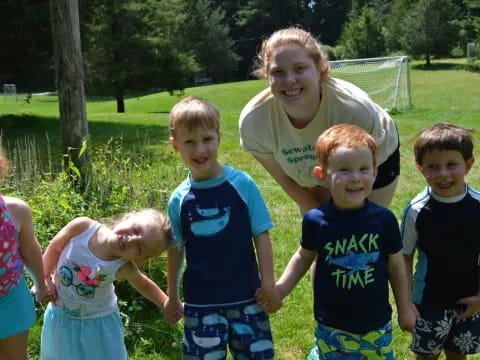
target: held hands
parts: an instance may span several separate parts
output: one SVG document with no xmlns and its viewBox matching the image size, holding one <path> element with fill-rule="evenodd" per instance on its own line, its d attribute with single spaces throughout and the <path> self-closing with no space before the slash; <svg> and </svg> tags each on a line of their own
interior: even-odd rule
<svg viewBox="0 0 480 360">
<path fill-rule="evenodd" d="M 420 314 L 419 314 L 418 310 L 413 302 L 409 301 L 409 304 L 403 309 L 398 309 L 398 322 L 400 327 L 402 331 L 407 331 L 412 333 L 414 331 L 415 327 L 416 320 L 420 318 Z"/>
<path fill-rule="evenodd" d="M 457 317 L 457 321 L 460 321 L 465 319 L 473 315 L 479 311 L 480 309 L 480 295 L 475 295 L 477 296 L 473 296 L 459 299 L 456 304 L 461 304 L 466 305 L 465 309 L 458 314 Z"/>
<path fill-rule="evenodd" d="M 183 317 L 184 313 L 184 306 L 182 302 L 173 300 L 170 297 L 166 300 L 163 311 L 164 315 L 165 318 L 170 325 L 174 325 Z"/>
<path fill-rule="evenodd" d="M 44 283 L 39 285 L 40 286 L 34 285 L 31 289 L 31 293 L 35 295 L 35 297 L 36 301 L 43 302 L 55 301 L 57 297 L 55 287 L 50 278 L 46 278 Z"/>
<path fill-rule="evenodd" d="M 282 298 L 276 286 L 269 288 L 261 288 L 257 289 L 255 295 L 257 303 L 262 309 L 264 311 L 268 313 L 274 313 L 278 311 L 283 305 Z"/>
</svg>

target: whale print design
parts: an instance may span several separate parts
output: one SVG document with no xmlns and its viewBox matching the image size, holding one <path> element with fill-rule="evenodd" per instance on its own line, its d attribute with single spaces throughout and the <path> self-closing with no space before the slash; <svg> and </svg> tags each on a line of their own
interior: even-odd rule
<svg viewBox="0 0 480 360">
<path fill-rule="evenodd" d="M 202 216 L 205 217 L 212 217 L 218 215 L 220 211 L 218 208 L 209 208 L 203 209 L 198 206 L 200 205 L 197 205 L 196 208 L 197 213 Z"/>
<path fill-rule="evenodd" d="M 379 256 L 379 252 L 377 251 L 374 252 L 357 254 L 351 251 L 348 251 L 347 255 L 342 257 L 332 258 L 331 256 L 327 256 L 327 260 L 328 264 L 334 264 L 346 269 L 351 270 L 346 274 L 351 275 L 360 270 L 367 270 L 369 267 L 369 265 L 376 262 Z"/>
<path fill-rule="evenodd" d="M 255 342 L 250 345 L 250 351 L 253 352 L 261 352 L 266 350 L 273 349 L 273 344 L 271 341 L 267 340 L 260 340 L 256 342 Z"/>
<path fill-rule="evenodd" d="M 228 326 L 228 322 L 227 319 L 217 314 L 211 314 L 207 316 L 205 316 L 203 317 L 202 322 L 204 325 L 214 325 L 221 324 L 227 326 Z"/>
<path fill-rule="evenodd" d="M 230 207 L 225 207 L 222 215 L 208 217 L 204 220 L 197 221 L 190 224 L 190 229 L 195 236 L 203 237 L 212 236 L 217 234 L 223 230 L 228 224 L 230 220 Z M 213 209 L 202 209 L 203 213 L 214 213 Z M 197 211 L 199 210 L 197 207 Z"/>
<path fill-rule="evenodd" d="M 253 304 L 244 308 L 244 313 L 247 315 L 254 315 L 259 313 L 263 311 L 257 304 Z"/>
<path fill-rule="evenodd" d="M 205 354 L 204 359 L 205 360 L 217 360 L 224 359 L 226 355 L 226 351 L 222 350 L 219 350 L 215 351 Z"/>
<path fill-rule="evenodd" d="M 241 335 L 249 335 L 254 336 L 255 334 L 253 330 L 250 326 L 240 323 L 233 322 L 232 325 L 232 327 L 235 333 Z"/>
<path fill-rule="evenodd" d="M 214 347 L 220 344 L 222 338 L 218 337 L 199 337 L 195 335 L 195 332 L 192 332 L 192 338 L 195 344 L 201 347 L 205 348 L 209 348 Z"/>
</svg>

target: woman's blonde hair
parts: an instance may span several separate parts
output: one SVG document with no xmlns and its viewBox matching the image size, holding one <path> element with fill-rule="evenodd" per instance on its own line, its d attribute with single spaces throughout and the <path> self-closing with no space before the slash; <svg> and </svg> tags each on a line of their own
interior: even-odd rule
<svg viewBox="0 0 480 360">
<path fill-rule="evenodd" d="M 289 27 L 275 32 L 267 39 L 263 41 L 260 53 L 257 55 L 257 59 L 253 73 L 256 77 L 266 79 L 269 73 L 269 68 L 271 61 L 273 50 L 279 46 L 288 45 L 297 45 L 304 48 L 315 63 L 321 76 L 324 76 L 328 74 L 330 70 L 328 59 L 326 55 L 321 49 L 320 43 L 316 40 L 312 34 L 298 27 Z"/>
</svg>

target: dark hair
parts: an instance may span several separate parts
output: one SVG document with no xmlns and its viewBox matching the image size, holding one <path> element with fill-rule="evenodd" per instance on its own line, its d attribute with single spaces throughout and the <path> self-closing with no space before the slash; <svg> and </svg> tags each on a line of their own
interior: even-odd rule
<svg viewBox="0 0 480 360">
<path fill-rule="evenodd" d="M 434 125 L 421 131 L 417 138 L 414 148 L 415 160 L 417 164 L 421 165 L 425 154 L 434 150 L 452 150 L 460 152 L 465 161 L 473 157 L 473 142 L 472 135 L 475 130 L 443 122 Z"/>
</svg>

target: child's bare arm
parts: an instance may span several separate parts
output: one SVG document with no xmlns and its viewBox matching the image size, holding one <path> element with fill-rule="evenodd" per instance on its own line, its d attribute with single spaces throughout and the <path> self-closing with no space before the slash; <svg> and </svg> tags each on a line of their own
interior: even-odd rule
<svg viewBox="0 0 480 360">
<path fill-rule="evenodd" d="M 283 300 L 286 296 L 290 293 L 307 271 L 316 257 L 317 255 L 317 251 L 307 250 L 300 246 L 290 260 L 285 270 L 279 280 L 277 281 L 276 288 L 280 295 Z"/>
<path fill-rule="evenodd" d="M 120 267 L 117 273 L 117 278 L 122 278 L 128 281 L 130 285 L 136 289 L 140 294 L 160 308 L 163 309 L 167 300 L 167 296 L 163 290 L 152 280 L 140 271 L 136 264 L 130 261 Z"/>
<path fill-rule="evenodd" d="M 49 290 L 45 281 L 45 275 L 43 267 L 42 254 L 42 250 L 40 245 L 34 234 L 32 214 L 30 207 L 23 201 L 19 199 L 10 197 L 5 197 L 6 202 L 19 233 L 19 249 L 25 264 L 34 278 L 35 285 L 37 290 L 37 299 L 41 301 L 45 301 L 49 299 Z"/>
<path fill-rule="evenodd" d="M 50 242 L 43 256 L 44 270 L 46 276 L 50 276 L 53 270 L 56 266 L 60 255 L 62 251 L 69 242 L 72 237 L 76 236 L 88 228 L 94 221 L 86 217 L 80 217 L 73 220 L 61 229 L 53 238 Z"/>
<path fill-rule="evenodd" d="M 179 286 L 184 255 L 184 247 L 170 247 L 167 251 L 167 257 L 168 261 L 167 270 L 168 294 L 168 298 L 165 305 L 164 315 L 168 322 L 173 325 L 179 321 L 183 315 L 183 305 L 181 302 L 179 294 Z"/>
<path fill-rule="evenodd" d="M 407 277 L 407 273 L 402 252 L 400 251 L 389 255 L 388 262 L 389 279 L 394 296 L 397 308 L 399 325 L 402 330 L 411 332 L 414 330 L 416 321 L 419 316 L 414 307 L 410 297 L 410 286 Z"/>
<path fill-rule="evenodd" d="M 261 290 L 262 288 L 261 296 L 266 302 L 266 306 L 262 306 L 267 312 L 276 312 L 282 305 L 281 299 L 277 295 L 275 291 L 275 282 L 274 269 L 273 250 L 268 231 L 266 231 L 255 236 L 254 240 L 261 276 Z"/>
</svg>

